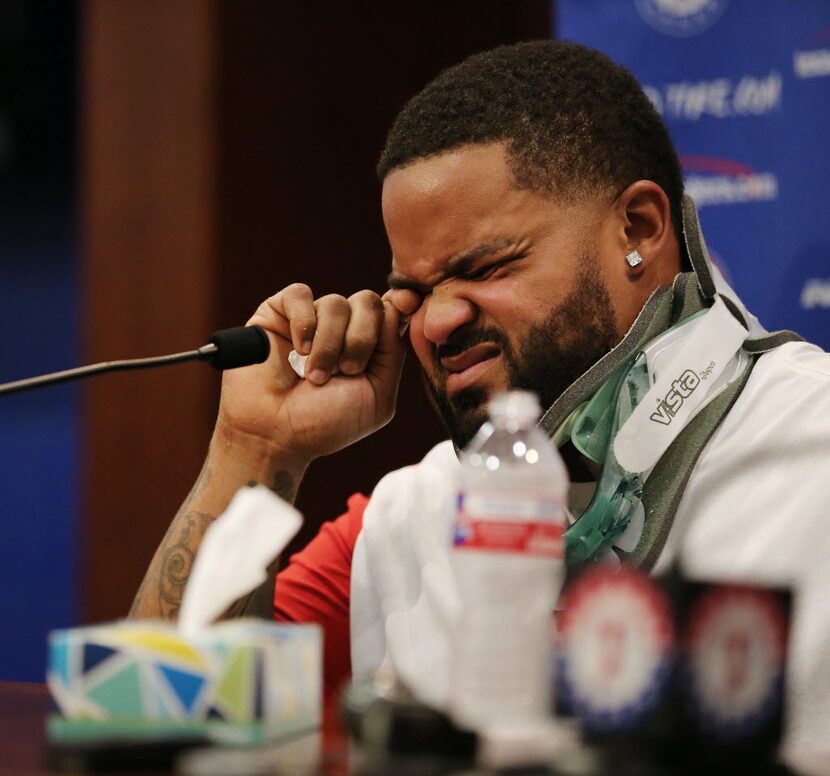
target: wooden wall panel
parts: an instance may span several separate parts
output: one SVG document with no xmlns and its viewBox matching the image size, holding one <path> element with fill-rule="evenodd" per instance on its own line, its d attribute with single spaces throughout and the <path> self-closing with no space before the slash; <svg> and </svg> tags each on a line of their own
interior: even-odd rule
<svg viewBox="0 0 830 776">
<path fill-rule="evenodd" d="M 83 68 L 83 292 L 86 312 L 84 357 L 89 361 L 158 354 L 200 346 L 214 326 L 215 236 L 215 7 L 211 0 L 88 0 L 84 3 Z M 123 616 L 152 553 L 200 466 L 211 426 L 218 377 L 201 364 L 105 377 L 84 385 L 84 616 L 88 621 Z"/>
</svg>

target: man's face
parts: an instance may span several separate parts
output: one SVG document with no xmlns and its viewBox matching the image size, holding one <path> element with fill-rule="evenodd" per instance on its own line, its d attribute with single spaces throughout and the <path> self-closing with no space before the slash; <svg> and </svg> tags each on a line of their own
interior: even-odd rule
<svg viewBox="0 0 830 776">
<path fill-rule="evenodd" d="M 620 287 L 619 273 L 608 269 L 625 263 L 618 230 L 608 217 L 610 202 L 564 205 L 549 195 L 517 188 L 501 144 L 467 146 L 391 172 L 383 184 L 383 215 L 394 258 L 390 284 L 395 305 L 410 312 L 410 337 L 431 393 L 455 443 L 463 448 L 485 419 L 487 399 L 495 392 L 515 387 L 536 391 L 546 407 L 572 382 L 618 342 L 630 322 L 629 304 L 618 315 L 614 291 Z"/>
</svg>

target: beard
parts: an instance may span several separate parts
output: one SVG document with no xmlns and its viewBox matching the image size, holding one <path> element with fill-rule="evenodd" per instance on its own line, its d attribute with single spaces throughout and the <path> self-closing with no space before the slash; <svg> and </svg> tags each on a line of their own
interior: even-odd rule
<svg viewBox="0 0 830 776">
<path fill-rule="evenodd" d="M 609 293 L 599 274 L 597 259 L 585 256 L 581 270 L 568 297 L 539 323 L 532 326 L 519 340 L 518 347 L 514 349 L 505 332 L 494 327 L 461 330 L 447 344 L 436 347 L 436 364 L 442 358 L 454 356 L 479 343 L 494 343 L 500 347 L 508 378 L 508 388 L 532 391 L 538 395 L 544 412 L 578 378 L 618 343 L 614 312 Z M 436 371 L 430 376 L 424 375 L 426 387 L 457 450 L 465 448 L 487 417 L 488 390 L 476 387 L 465 389 L 450 397 L 445 388 L 446 376 Z"/>
</svg>

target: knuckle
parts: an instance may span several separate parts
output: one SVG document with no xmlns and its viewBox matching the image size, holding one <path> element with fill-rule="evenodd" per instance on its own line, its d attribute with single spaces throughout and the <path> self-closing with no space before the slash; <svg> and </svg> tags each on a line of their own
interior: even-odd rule
<svg viewBox="0 0 830 776">
<path fill-rule="evenodd" d="M 341 312 L 351 309 L 347 299 L 341 295 L 335 294 L 329 294 L 318 299 L 316 303 L 319 309 L 324 309 L 328 312 Z"/>
<path fill-rule="evenodd" d="M 320 344 L 315 346 L 313 354 L 316 362 L 320 363 L 331 364 L 337 361 L 341 351 L 332 344 Z"/>
<path fill-rule="evenodd" d="M 376 293 L 370 290 L 364 290 L 358 292 L 351 297 L 351 300 L 364 306 L 375 313 L 382 313 L 383 309 L 383 302 L 381 297 Z"/>
<path fill-rule="evenodd" d="M 284 288 L 282 292 L 283 295 L 297 297 L 305 297 L 312 298 L 313 294 L 311 289 L 307 284 L 301 283 L 292 283 Z"/>
<path fill-rule="evenodd" d="M 376 343 L 376 339 L 365 333 L 350 335 L 347 339 L 346 346 L 346 350 L 353 353 L 359 353 L 363 354 L 371 352 Z"/>
</svg>

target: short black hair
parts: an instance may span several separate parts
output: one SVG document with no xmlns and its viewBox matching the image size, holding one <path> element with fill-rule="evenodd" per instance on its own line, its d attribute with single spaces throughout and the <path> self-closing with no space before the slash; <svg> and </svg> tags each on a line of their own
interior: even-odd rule
<svg viewBox="0 0 830 776">
<path fill-rule="evenodd" d="M 598 51 L 570 42 L 534 41 L 499 47 L 473 56 L 443 72 L 405 105 L 391 127 L 376 170 L 382 181 L 391 171 L 415 161 L 471 144 L 505 141 L 514 176 L 521 187 L 550 192 L 567 200 L 612 189 L 618 194 L 634 181 L 647 178 L 663 188 L 670 202 L 673 225 L 681 245 L 683 180 L 679 161 L 665 124 L 633 75 Z"/>
</svg>

